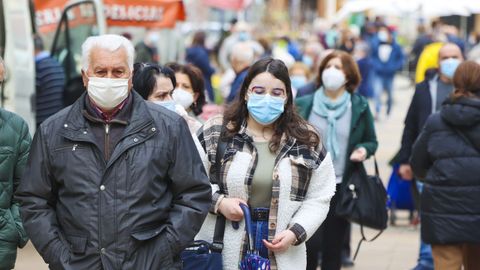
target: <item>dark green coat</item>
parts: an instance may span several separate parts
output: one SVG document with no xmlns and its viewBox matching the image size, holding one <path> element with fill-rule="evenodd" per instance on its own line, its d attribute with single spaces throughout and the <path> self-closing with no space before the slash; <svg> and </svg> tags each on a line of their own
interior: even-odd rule
<svg viewBox="0 0 480 270">
<path fill-rule="evenodd" d="M 369 108 L 368 101 L 363 97 L 357 94 L 351 94 L 352 110 L 352 115 L 349 140 L 349 144 L 347 148 L 346 162 L 344 175 L 342 181 L 345 182 L 351 175 L 353 167 L 353 162 L 349 160 L 351 153 L 356 149 L 363 146 L 367 151 L 367 158 L 374 154 L 375 154 L 378 144 L 376 136 L 373 118 Z M 295 100 L 298 112 L 304 119 L 308 120 L 313 106 L 313 100 L 314 94 L 301 97 Z"/>
<path fill-rule="evenodd" d="M 19 212 L 19 203 L 13 197 L 20 180 L 27 161 L 31 139 L 27 125 L 22 118 L 12 113 L 6 111 L 0 108 L 0 269 L 13 269 L 16 257 L 17 247 L 23 247 L 26 243 L 28 239 L 26 234 L 23 228 Z"/>
</svg>

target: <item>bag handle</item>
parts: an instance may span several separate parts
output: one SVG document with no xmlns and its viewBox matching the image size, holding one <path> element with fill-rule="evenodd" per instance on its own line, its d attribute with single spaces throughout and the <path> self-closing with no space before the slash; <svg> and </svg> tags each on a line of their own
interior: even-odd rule
<svg viewBox="0 0 480 270">
<path fill-rule="evenodd" d="M 356 258 L 360 249 L 361 245 L 363 242 L 364 241 L 368 242 L 372 242 L 378 238 L 384 231 L 385 230 L 382 230 L 375 235 L 372 239 L 368 240 L 365 236 L 363 226 L 363 224 L 360 224 L 361 235 L 362 237 L 359 242 L 357 246 L 356 250 L 354 254 L 353 260 L 354 262 Z"/>
<path fill-rule="evenodd" d="M 221 171 L 221 161 L 226 151 L 227 146 L 227 142 L 222 140 L 222 136 L 224 129 L 224 124 L 222 124 L 220 135 L 218 140 L 215 158 L 215 163 L 211 171 L 211 177 L 214 176 L 215 180 L 216 181 L 212 181 L 216 183 L 221 187 L 220 179 Z M 213 239 L 212 247 L 211 247 L 213 251 L 220 253 L 222 252 L 224 245 L 223 241 L 226 223 L 226 220 L 224 216 L 218 213 L 216 220 Z"/>
<path fill-rule="evenodd" d="M 370 240 L 365 237 L 363 223 L 361 219 L 361 215 L 359 215 L 360 219 L 360 227 L 361 235 L 362 237 L 357 245 L 356 251 L 355 251 L 353 259 L 355 261 L 356 258 L 360 249 L 361 245 L 364 241 L 368 242 L 372 242 L 378 238 L 383 232 L 385 230 L 382 230 L 379 232 L 371 239 Z M 377 161 L 375 155 L 373 155 L 374 160 L 375 172 L 376 177 L 380 178 L 379 177 L 379 170 Z M 355 209 L 358 211 L 358 208 Z"/>
<path fill-rule="evenodd" d="M 243 212 L 245 221 L 245 227 L 247 234 L 247 242 L 249 251 L 253 253 L 254 251 L 254 245 L 253 232 L 252 225 L 251 216 L 249 208 L 246 204 L 240 203 L 240 206 Z"/>
<path fill-rule="evenodd" d="M 379 179 L 380 174 L 379 173 L 378 163 L 377 162 L 376 157 L 377 156 L 373 155 L 374 160 L 375 174 Z"/>
</svg>

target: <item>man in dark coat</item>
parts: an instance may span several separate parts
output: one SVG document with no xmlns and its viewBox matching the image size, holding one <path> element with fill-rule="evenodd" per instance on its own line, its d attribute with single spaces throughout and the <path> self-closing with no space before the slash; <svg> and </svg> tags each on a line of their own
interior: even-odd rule
<svg viewBox="0 0 480 270">
<path fill-rule="evenodd" d="M 82 76 L 87 91 L 72 105 L 46 120 L 35 134 L 26 171 L 17 193 L 26 230 L 37 250 L 51 269 L 132 269 L 180 269 L 179 251 L 191 242 L 200 228 L 208 210 L 211 199 L 211 190 L 208 179 L 186 123 L 180 116 L 160 106 L 148 103 L 132 89 L 132 77 L 134 50 L 130 42 L 123 37 L 114 34 L 88 38 L 82 46 L 83 56 Z"/>
<path fill-rule="evenodd" d="M 399 173 L 404 180 L 413 180 L 413 174 L 409 160 L 411 156 L 412 148 L 413 144 L 419 135 L 429 115 L 439 110 L 443 102 L 453 90 L 453 84 L 452 79 L 453 75 L 452 71 L 445 68 L 441 68 L 443 61 L 447 61 L 458 60 L 459 63 L 464 60 L 460 49 L 457 45 L 450 43 L 443 45 L 439 52 L 439 70 L 429 70 L 426 75 L 426 79 L 417 85 L 405 121 L 405 126 L 401 144 L 401 148 L 394 162 L 400 164 Z M 421 241 L 418 263 L 414 270 L 433 270 L 433 264 L 431 255 L 430 246 Z M 421 190 L 421 184 L 419 184 L 419 190 Z"/>
</svg>

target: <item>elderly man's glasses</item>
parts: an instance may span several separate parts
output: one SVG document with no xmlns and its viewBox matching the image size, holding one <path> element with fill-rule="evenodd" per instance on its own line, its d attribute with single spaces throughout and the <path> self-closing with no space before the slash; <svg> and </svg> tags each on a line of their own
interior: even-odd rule
<svg viewBox="0 0 480 270">
<path fill-rule="evenodd" d="M 286 95 L 286 90 L 282 88 L 273 88 L 267 89 L 266 87 L 260 86 L 253 86 L 250 90 L 250 92 L 255 94 L 262 95 L 266 95 L 267 93 L 274 97 L 285 97 Z"/>
</svg>

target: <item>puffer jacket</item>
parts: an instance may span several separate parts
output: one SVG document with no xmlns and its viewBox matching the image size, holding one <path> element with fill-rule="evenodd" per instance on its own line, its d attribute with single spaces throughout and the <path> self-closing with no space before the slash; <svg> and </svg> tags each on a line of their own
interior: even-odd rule
<svg viewBox="0 0 480 270">
<path fill-rule="evenodd" d="M 179 115 L 153 103 L 148 103 L 132 90 L 132 113 L 124 132 L 107 163 L 98 147 L 88 121 L 82 114 L 85 104 L 85 94 L 72 105 L 43 122 L 33 140 L 29 161 L 17 195 L 21 202 L 21 211 L 25 228 L 33 243 L 51 269 L 102 269 L 106 270 L 117 269 L 133 270 L 142 269 L 179 269 L 178 252 L 192 241 L 206 216 L 211 198 L 211 190 L 208 178 L 186 123 Z"/>
<path fill-rule="evenodd" d="M 22 247 L 27 243 L 28 239 L 26 234 L 23 228 L 19 212 L 19 204 L 13 197 L 21 178 L 28 156 L 31 139 L 27 125 L 23 119 L 13 113 L 4 110 L 0 108 L 0 269 L 10 269 L 14 268 L 16 257 L 17 247 Z"/>
<path fill-rule="evenodd" d="M 421 181 L 425 183 L 421 198 L 422 239 L 426 242 L 432 244 L 446 244 L 469 243 L 480 244 L 480 123 L 480 99 L 471 99 L 463 98 L 456 101 L 447 101 L 439 113 L 434 114 L 428 119 L 425 127 L 414 145 L 410 163 L 415 174 Z"/>
</svg>

